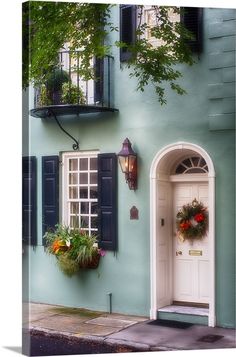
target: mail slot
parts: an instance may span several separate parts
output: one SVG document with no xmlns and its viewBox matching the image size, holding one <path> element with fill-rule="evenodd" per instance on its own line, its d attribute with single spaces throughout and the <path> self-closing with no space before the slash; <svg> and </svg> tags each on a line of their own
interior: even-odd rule
<svg viewBox="0 0 236 357">
<path fill-rule="evenodd" d="M 202 250 L 189 250 L 189 255 L 194 256 L 202 256 Z"/>
</svg>

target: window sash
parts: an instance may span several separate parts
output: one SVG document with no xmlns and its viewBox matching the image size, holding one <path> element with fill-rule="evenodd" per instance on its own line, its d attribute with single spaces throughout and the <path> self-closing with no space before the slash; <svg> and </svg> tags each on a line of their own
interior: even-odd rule
<svg viewBox="0 0 236 357">
<path fill-rule="evenodd" d="M 98 151 L 91 152 L 69 153 L 62 153 L 62 223 L 73 228 L 82 228 L 90 234 L 97 234 L 98 226 L 97 192 L 98 188 L 97 177 L 97 159 Z"/>
</svg>

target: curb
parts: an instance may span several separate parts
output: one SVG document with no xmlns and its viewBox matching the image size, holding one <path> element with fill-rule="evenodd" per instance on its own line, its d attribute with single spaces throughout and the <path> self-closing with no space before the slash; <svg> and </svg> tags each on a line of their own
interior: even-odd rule
<svg viewBox="0 0 236 357">
<path fill-rule="evenodd" d="M 134 353 L 135 352 L 144 352 L 151 351 L 151 347 L 149 345 L 140 343 L 132 342 L 128 341 L 109 338 L 109 336 L 102 337 L 90 335 L 79 336 L 72 333 L 64 332 L 60 332 L 53 330 L 42 328 L 32 328 L 32 327 L 26 331 L 23 332 L 28 333 L 31 335 L 39 335 L 48 337 L 52 337 L 60 339 L 66 339 L 71 342 L 91 342 L 103 345 L 111 346 L 119 348 L 123 348 L 132 349 Z"/>
<path fill-rule="evenodd" d="M 108 337 L 103 341 L 110 345 L 120 345 L 118 346 L 128 347 L 136 350 L 142 352 L 150 351 L 151 349 L 151 347 L 149 345 L 145 344 L 128 341 L 123 340 L 113 339 Z"/>
</svg>

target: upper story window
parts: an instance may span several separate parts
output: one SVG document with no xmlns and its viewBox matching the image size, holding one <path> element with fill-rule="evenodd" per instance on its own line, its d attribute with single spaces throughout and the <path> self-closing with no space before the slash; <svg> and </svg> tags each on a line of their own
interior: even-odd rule
<svg viewBox="0 0 236 357">
<path fill-rule="evenodd" d="M 63 184 L 62 200 L 63 210 L 63 223 L 69 226 L 71 229 L 76 228 L 81 228 L 88 232 L 88 234 L 96 234 L 98 229 L 98 183 L 97 152 L 85 152 L 83 153 L 64 153 L 62 158 L 63 166 L 62 172 Z"/>
<path fill-rule="evenodd" d="M 153 36 L 152 31 L 153 28 L 158 25 L 158 6 L 144 6 L 142 22 L 147 24 L 146 34 L 146 38 L 154 47 L 157 46 L 164 44 L 164 41 L 159 40 L 155 37 Z M 180 22 L 180 14 L 174 13 L 173 9 L 169 9 L 168 14 L 169 19 L 174 23 L 176 22 Z"/>
<path fill-rule="evenodd" d="M 141 26 L 146 25 L 146 30 L 145 37 L 154 47 L 163 45 L 163 41 L 153 36 L 153 28 L 158 25 L 158 21 L 160 21 L 158 6 L 150 6 L 146 5 L 142 6 L 134 5 L 120 5 L 120 40 L 129 46 L 134 44 L 136 40 L 136 30 Z M 175 13 L 171 7 L 168 11 L 169 18 L 172 23 L 181 22 L 192 34 L 194 38 L 185 41 L 193 52 L 200 52 L 202 48 L 202 8 L 192 7 L 184 7 L 181 14 Z M 120 52 L 120 61 L 128 61 L 132 57 L 132 53 L 128 47 L 121 47 Z"/>
<path fill-rule="evenodd" d="M 193 156 L 195 157 L 190 157 L 183 160 L 179 163 L 177 165 L 175 172 L 175 174 L 186 174 L 203 173 L 207 173 L 208 171 L 208 167 L 204 159 L 200 156 L 201 157 Z"/>
</svg>

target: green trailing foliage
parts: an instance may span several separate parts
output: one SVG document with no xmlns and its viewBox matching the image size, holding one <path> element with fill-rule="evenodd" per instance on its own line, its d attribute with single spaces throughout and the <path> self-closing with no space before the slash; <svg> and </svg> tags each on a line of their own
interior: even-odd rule
<svg viewBox="0 0 236 357">
<path fill-rule="evenodd" d="M 66 254 L 59 255 L 57 258 L 57 262 L 58 266 L 63 273 L 69 277 L 73 276 L 74 274 L 78 273 L 80 268 L 76 260 L 71 259 L 68 253 L 64 253 Z"/>
<path fill-rule="evenodd" d="M 181 63 L 190 65 L 194 63 L 190 49 L 186 44 L 186 39 L 192 38 L 191 34 L 185 29 L 181 23 L 173 21 L 169 15 L 170 10 L 175 14 L 180 14 L 180 9 L 176 7 L 152 6 L 156 19 L 156 25 L 151 27 L 143 21 L 144 5 L 137 5 L 138 19 L 135 44 L 129 45 L 118 41 L 114 44 L 106 45 L 106 36 L 112 31 L 118 31 L 117 27 L 110 21 L 110 12 L 113 5 L 106 4 L 49 2 L 32 1 L 23 5 L 23 87 L 26 88 L 32 80 L 35 85 L 45 83 L 50 73 L 57 64 L 58 60 L 58 51 L 64 48 L 65 43 L 69 44 L 70 51 L 80 50 L 80 76 L 86 80 L 94 78 L 94 71 L 90 64 L 91 57 L 103 58 L 106 54 L 111 54 L 113 46 L 126 47 L 132 54 L 131 59 L 125 64 L 130 70 L 130 77 L 137 78 L 137 90 L 144 91 L 146 86 L 152 84 L 161 104 L 166 104 L 165 90 L 168 83 L 171 89 L 181 95 L 186 92 L 177 82 L 183 75 L 176 66 Z M 151 36 L 159 41 L 159 46 L 153 46 L 145 36 L 147 31 L 151 32 Z"/>
</svg>

